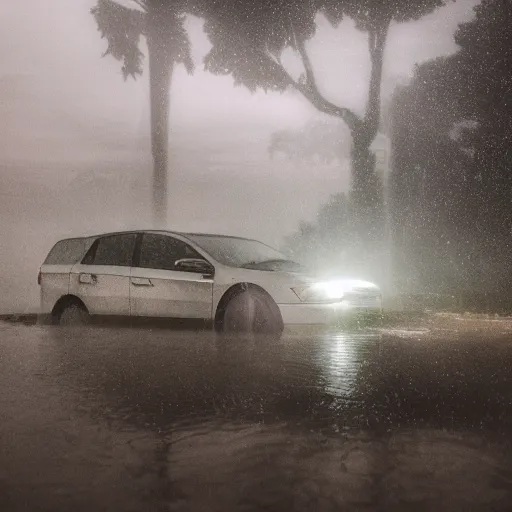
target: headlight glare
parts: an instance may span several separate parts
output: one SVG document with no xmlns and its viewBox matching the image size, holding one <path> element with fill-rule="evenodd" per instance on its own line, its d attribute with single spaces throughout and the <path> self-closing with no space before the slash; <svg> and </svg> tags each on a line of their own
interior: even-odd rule
<svg viewBox="0 0 512 512">
<path fill-rule="evenodd" d="M 316 283 L 312 285 L 293 288 L 292 289 L 301 302 L 330 302 L 342 299 L 345 292 L 344 286 L 340 282 L 332 281 L 330 282 Z"/>
</svg>

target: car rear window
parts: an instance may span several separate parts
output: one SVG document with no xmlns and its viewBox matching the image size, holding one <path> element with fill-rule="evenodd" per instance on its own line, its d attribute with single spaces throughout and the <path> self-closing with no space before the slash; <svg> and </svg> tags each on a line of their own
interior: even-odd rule
<svg viewBox="0 0 512 512">
<path fill-rule="evenodd" d="M 75 239 L 68 239 L 60 241 L 52 248 L 44 262 L 44 264 L 49 265 L 72 264 L 77 263 L 81 258 L 85 251 L 86 245 L 86 239 L 80 238 Z"/>
</svg>

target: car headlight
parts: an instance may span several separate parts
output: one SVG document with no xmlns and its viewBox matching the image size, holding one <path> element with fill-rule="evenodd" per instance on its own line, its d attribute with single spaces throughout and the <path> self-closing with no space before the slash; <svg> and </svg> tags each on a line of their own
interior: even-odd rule
<svg viewBox="0 0 512 512">
<path fill-rule="evenodd" d="M 331 281 L 330 282 L 316 283 L 312 285 L 300 287 L 292 288 L 292 290 L 297 296 L 301 302 L 324 302 L 341 301 L 346 291 L 346 287 L 342 282 Z"/>
</svg>

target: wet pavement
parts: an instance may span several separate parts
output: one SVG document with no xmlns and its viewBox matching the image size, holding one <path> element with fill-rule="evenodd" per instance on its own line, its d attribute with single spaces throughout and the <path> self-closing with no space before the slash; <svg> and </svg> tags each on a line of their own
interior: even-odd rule
<svg viewBox="0 0 512 512">
<path fill-rule="evenodd" d="M 439 511 L 512 511 L 512 329 L 498 327 L 457 330 L 447 326 L 431 329 L 402 330 L 396 329 L 350 333 L 285 334 L 281 340 L 222 338 L 208 332 L 178 332 L 161 329 L 95 328 L 80 331 L 51 327 L 0 324 L 0 511 L 277 511 L 290 510 Z"/>
</svg>

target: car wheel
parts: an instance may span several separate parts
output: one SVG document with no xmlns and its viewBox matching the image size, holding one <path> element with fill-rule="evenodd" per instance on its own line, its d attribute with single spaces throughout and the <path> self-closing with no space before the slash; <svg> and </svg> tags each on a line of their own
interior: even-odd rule
<svg viewBox="0 0 512 512">
<path fill-rule="evenodd" d="M 87 324 L 89 319 L 89 315 L 85 308 L 77 304 L 70 304 L 63 309 L 59 316 L 59 325 L 66 326 L 82 326 Z"/>
<path fill-rule="evenodd" d="M 222 328 L 223 332 L 234 332 L 272 334 L 279 334 L 283 331 L 283 326 L 279 311 L 276 305 L 271 302 L 271 299 L 255 289 L 251 289 L 238 294 L 232 298 L 228 304 L 225 311 Z"/>
</svg>

